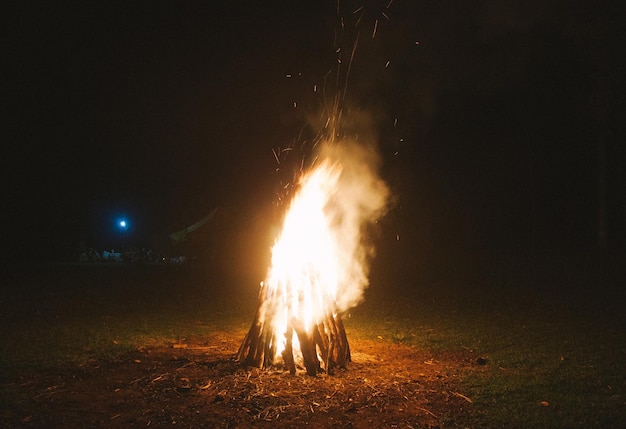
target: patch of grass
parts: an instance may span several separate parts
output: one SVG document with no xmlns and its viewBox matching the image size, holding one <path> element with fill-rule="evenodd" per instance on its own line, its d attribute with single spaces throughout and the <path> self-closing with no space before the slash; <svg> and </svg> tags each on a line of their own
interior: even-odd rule
<svg viewBox="0 0 626 429">
<path fill-rule="evenodd" d="M 626 333 L 623 316 L 614 303 L 605 309 L 597 298 L 593 305 L 564 291 L 553 293 L 518 286 L 468 285 L 458 283 L 444 288 L 419 285 L 392 290 L 374 287 L 366 293 L 367 300 L 344 316 L 349 338 L 382 339 L 429 351 L 433 354 L 466 351 L 483 360 L 474 363 L 457 378 L 456 390 L 471 399 L 474 412 L 471 427 L 498 428 L 626 428 Z M 176 341 L 187 336 L 208 336 L 217 331 L 247 330 L 256 308 L 256 288 L 251 285 L 240 286 L 197 272 L 171 271 L 143 272 L 117 270 L 112 273 L 85 273 L 48 276 L 15 285 L 13 293 L 0 303 L 0 375 L 4 378 L 26 371 L 37 371 L 84 364 L 90 360 L 110 360 L 137 347 Z M 14 385 L 6 384 L 0 391 L 0 400 L 7 404 L 16 393 Z M 458 427 L 452 413 L 441 417 L 442 427 Z"/>
<path fill-rule="evenodd" d="M 380 294 L 353 311 L 347 325 L 361 336 L 405 343 L 436 354 L 463 350 L 472 352 L 477 359 L 472 367 L 463 373 L 457 389 L 473 400 L 474 418 L 472 426 L 490 428 L 626 428 L 626 332 L 622 313 L 615 311 L 613 305 L 598 307 L 599 299 L 592 306 L 578 299 L 572 299 L 566 291 L 543 295 L 532 290 L 510 289 L 497 293 L 476 287 L 456 290 L 454 294 L 421 295 L 413 291 L 404 291 L 400 296 Z"/>
<path fill-rule="evenodd" d="M 479 332 L 479 350 L 489 357 L 490 364 L 487 371 L 480 373 L 468 373 L 464 382 L 488 427 L 501 427 L 506 422 L 513 427 L 622 427 L 626 421 L 626 377 L 621 366 L 626 358 L 626 339 L 610 325 L 598 325 L 593 328 L 574 327 L 573 321 L 553 321 L 549 324 L 536 322 L 534 327 L 510 325 L 483 328 Z"/>
<path fill-rule="evenodd" d="M 188 336 L 207 336 L 216 331 L 242 328 L 244 315 L 252 319 L 254 305 L 247 295 L 237 294 L 237 290 L 216 279 L 204 278 L 193 272 L 166 270 L 158 266 L 154 272 L 143 268 L 100 267 L 85 273 L 85 268 L 79 267 L 76 272 L 54 272 L 41 277 L 29 278 L 23 288 L 16 287 L 8 300 L 0 304 L 0 377 L 26 370 L 38 370 L 69 366 L 82 365 L 91 360 L 112 360 L 121 354 L 141 346 L 177 341 Z"/>
</svg>

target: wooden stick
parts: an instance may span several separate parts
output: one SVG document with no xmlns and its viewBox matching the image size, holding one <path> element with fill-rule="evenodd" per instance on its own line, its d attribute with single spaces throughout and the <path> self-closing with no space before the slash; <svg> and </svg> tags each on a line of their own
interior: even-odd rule
<svg viewBox="0 0 626 429">
<path fill-rule="evenodd" d="M 287 330 L 286 334 L 286 343 L 285 348 L 282 353 L 283 360 L 285 364 L 285 368 L 289 370 L 290 374 L 294 375 L 296 371 L 293 353 L 292 338 L 293 340 L 293 329 L 290 325 Z"/>
<path fill-rule="evenodd" d="M 293 320 L 292 325 L 298 337 L 300 345 L 300 350 L 302 354 L 307 374 L 314 377 L 318 372 L 321 372 L 321 367 L 317 356 L 317 352 L 315 344 L 310 336 L 308 335 L 301 322 Z"/>
</svg>

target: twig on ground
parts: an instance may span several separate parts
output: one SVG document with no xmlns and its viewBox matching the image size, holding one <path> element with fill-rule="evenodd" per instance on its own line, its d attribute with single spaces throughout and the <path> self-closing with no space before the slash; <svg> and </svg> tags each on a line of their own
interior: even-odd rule
<svg viewBox="0 0 626 429">
<path fill-rule="evenodd" d="M 451 391 L 450 393 L 453 395 L 463 399 L 470 403 L 474 402 L 468 397 L 458 392 Z"/>
</svg>

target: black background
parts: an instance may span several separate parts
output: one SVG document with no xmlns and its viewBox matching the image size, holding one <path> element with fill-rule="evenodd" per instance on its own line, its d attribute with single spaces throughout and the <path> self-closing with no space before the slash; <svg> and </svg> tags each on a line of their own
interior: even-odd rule
<svg viewBox="0 0 626 429">
<path fill-rule="evenodd" d="M 271 148 L 296 147 L 316 132 L 307 120 L 317 115 L 333 85 L 324 80 L 327 73 L 345 75 L 348 55 L 358 35 L 358 43 L 348 81 L 346 110 L 369 112 L 384 164 L 382 173 L 394 193 L 393 205 L 381 225 L 382 252 L 410 255 L 447 255 L 469 250 L 594 248 L 597 244 L 600 171 L 607 173 L 608 246 L 620 250 L 625 246 L 626 192 L 624 165 L 623 8 L 621 2 L 555 1 L 392 1 L 347 2 L 321 1 L 247 2 L 15 2 L 3 5 L 3 120 L 2 142 L 4 259 L 73 258 L 81 247 L 113 247 L 119 245 L 118 219 L 125 217 L 130 224 L 126 239 L 135 246 L 149 246 L 171 232 L 194 223 L 219 205 L 239 223 L 266 222 L 293 165 L 285 164 L 279 173 Z M 607 152 L 606 170 L 599 169 L 601 149 Z"/>
</svg>

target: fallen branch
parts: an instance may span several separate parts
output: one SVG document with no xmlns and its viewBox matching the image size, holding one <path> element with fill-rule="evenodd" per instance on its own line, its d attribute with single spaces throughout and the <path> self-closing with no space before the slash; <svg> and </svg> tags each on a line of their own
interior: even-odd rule
<svg viewBox="0 0 626 429">
<path fill-rule="evenodd" d="M 456 392 L 449 392 L 453 395 L 463 399 L 470 403 L 474 402 L 468 397 L 460 393 Z"/>
</svg>

